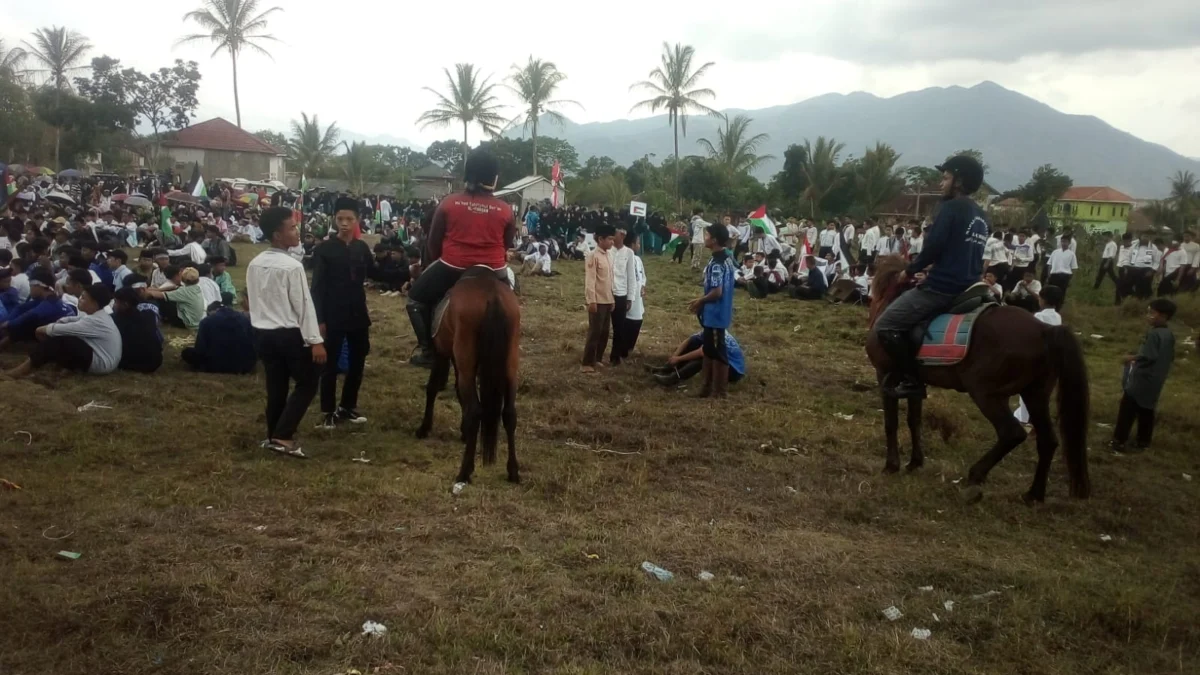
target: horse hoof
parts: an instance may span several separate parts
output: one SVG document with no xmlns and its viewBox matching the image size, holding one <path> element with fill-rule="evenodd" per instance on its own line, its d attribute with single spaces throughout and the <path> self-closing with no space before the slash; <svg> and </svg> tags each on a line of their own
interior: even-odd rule
<svg viewBox="0 0 1200 675">
<path fill-rule="evenodd" d="M 922 468 L 924 464 L 923 461 L 918 461 L 914 460 L 909 462 L 906 466 L 906 471 L 910 473 L 918 470 Z"/>
<path fill-rule="evenodd" d="M 983 489 L 978 485 L 970 485 L 960 491 L 960 497 L 964 504 L 970 505 L 979 503 L 983 498 Z"/>
<path fill-rule="evenodd" d="M 884 474 L 895 474 L 899 472 L 900 468 L 898 463 L 893 464 L 889 462 L 890 463 L 885 464 L 883 471 Z"/>
<path fill-rule="evenodd" d="M 508 482 L 518 484 L 521 482 L 520 476 L 517 474 L 510 474 L 507 478 Z"/>
<path fill-rule="evenodd" d="M 1027 492 L 1022 495 L 1022 500 L 1025 505 L 1032 507 L 1042 503 L 1044 503 L 1044 498 L 1035 497 L 1032 492 Z"/>
</svg>

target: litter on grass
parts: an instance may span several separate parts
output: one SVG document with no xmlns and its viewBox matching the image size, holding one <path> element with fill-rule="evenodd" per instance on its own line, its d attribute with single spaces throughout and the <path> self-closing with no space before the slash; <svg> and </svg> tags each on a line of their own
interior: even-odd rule
<svg viewBox="0 0 1200 675">
<path fill-rule="evenodd" d="M 1193 477 L 1192 476 L 1192 475 L 1187 473 L 1183 473 L 1182 476 L 1183 480 L 1187 481 L 1191 481 Z"/>
<path fill-rule="evenodd" d="M 710 572 L 706 571 L 701 571 L 698 575 L 698 579 L 702 581 L 707 582 L 711 581 L 715 579 L 715 575 Z"/>
<path fill-rule="evenodd" d="M 352 458 L 351 461 L 366 464 L 370 464 L 371 460 L 365 457 L 365 451 L 360 451 L 359 457 Z"/>
<path fill-rule="evenodd" d="M 955 604 L 955 600 L 944 600 L 943 605 L 944 609 L 948 612 L 952 612 Z"/>
<path fill-rule="evenodd" d="M 644 561 L 641 565 L 641 569 L 648 574 L 663 582 L 671 581 L 674 577 L 673 573 L 648 561 Z"/>
<path fill-rule="evenodd" d="M 1092 334 L 1089 336 L 1093 339 L 1103 339 L 1104 336 L 1099 334 Z"/>
<path fill-rule="evenodd" d="M 452 487 L 452 494 L 456 496 L 462 493 L 465 488 L 467 487 L 467 483 L 461 482 L 455 482 Z"/>
<path fill-rule="evenodd" d="M 1000 592 L 995 590 L 990 590 L 984 593 L 971 596 L 973 600 L 979 600 L 986 599 L 1000 595 Z"/>
<path fill-rule="evenodd" d="M 362 626 L 362 635 L 370 635 L 376 637 L 381 637 L 387 634 L 387 629 L 385 625 L 368 619 Z"/>
<path fill-rule="evenodd" d="M 919 590 L 923 592 L 932 592 L 933 590 L 933 586 L 929 585 L 931 586 L 925 586 L 919 587 L 918 591 Z"/>
<path fill-rule="evenodd" d="M 928 640 L 931 635 L 931 631 L 927 629 L 919 628 L 913 628 L 911 634 L 912 637 L 918 640 Z"/>
<path fill-rule="evenodd" d="M 940 622 L 940 619 L 936 613 L 932 613 L 932 616 L 935 622 Z"/>
<path fill-rule="evenodd" d="M 58 557 L 69 560 L 78 560 L 81 556 L 81 554 L 76 552 L 68 551 L 63 550 L 58 552 L 57 555 Z"/>
<path fill-rule="evenodd" d="M 837 412 L 833 413 L 834 418 L 835 417 L 842 420 L 849 421 L 853 420 L 854 415 L 850 414 L 845 414 Z"/>
<path fill-rule="evenodd" d="M 85 412 L 98 409 L 109 410 L 113 408 L 107 405 L 101 404 L 94 401 L 90 401 L 82 406 L 77 407 L 77 412 Z"/>
<path fill-rule="evenodd" d="M 0 486 L 9 489 L 16 490 L 20 490 L 24 489 L 21 486 L 6 479 L 0 478 Z"/>
<path fill-rule="evenodd" d="M 1113 538 L 1112 537 L 1111 535 L 1105 534 L 1101 534 L 1099 539 L 1103 542 L 1111 542 Z"/>
<path fill-rule="evenodd" d="M 263 525 L 259 525 L 261 526 L 256 526 L 252 529 L 257 532 L 264 532 L 267 528 L 267 526 Z"/>
<path fill-rule="evenodd" d="M 899 619 L 903 616 L 902 612 L 894 606 L 891 606 L 882 610 L 883 615 L 890 621 L 895 621 Z"/>
</svg>

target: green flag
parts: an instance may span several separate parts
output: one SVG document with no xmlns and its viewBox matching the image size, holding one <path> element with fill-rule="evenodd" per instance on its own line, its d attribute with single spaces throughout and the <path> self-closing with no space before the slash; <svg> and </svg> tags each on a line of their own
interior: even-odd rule
<svg viewBox="0 0 1200 675">
<path fill-rule="evenodd" d="M 171 212 L 168 206 L 164 206 L 161 210 L 161 215 L 160 228 L 165 235 L 174 235 L 170 222 Z"/>
</svg>

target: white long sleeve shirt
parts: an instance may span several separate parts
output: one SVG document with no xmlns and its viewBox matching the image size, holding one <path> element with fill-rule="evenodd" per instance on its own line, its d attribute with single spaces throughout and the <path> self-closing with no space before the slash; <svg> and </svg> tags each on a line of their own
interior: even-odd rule
<svg viewBox="0 0 1200 675">
<path fill-rule="evenodd" d="M 1157 270 L 1162 259 L 1162 253 L 1157 247 L 1152 244 L 1144 246 L 1135 243 L 1130 252 L 1129 266 L 1136 268 L 1146 268 Z"/>
<path fill-rule="evenodd" d="M 1117 269 L 1129 266 L 1130 264 L 1133 247 L 1131 246 L 1120 246 L 1118 252 L 1116 264 Z"/>
<path fill-rule="evenodd" d="M 642 260 L 636 254 L 633 258 L 634 271 L 630 285 L 630 294 L 631 306 L 626 315 L 627 320 L 642 321 L 644 314 L 644 300 L 642 296 L 642 292 L 646 285 L 646 278 L 644 266 Z"/>
<path fill-rule="evenodd" d="M 822 249 L 827 247 L 832 248 L 836 246 L 838 241 L 838 232 L 834 229 L 827 229 L 821 231 L 819 235 L 819 245 Z"/>
<path fill-rule="evenodd" d="M 631 248 L 624 246 L 618 248 L 614 246 L 610 251 L 610 257 L 613 268 L 613 296 L 626 297 L 629 293 L 630 278 L 634 274 L 635 266 L 633 260 L 636 256 Z"/>
<path fill-rule="evenodd" d="M 190 242 L 181 249 L 168 251 L 168 255 L 174 257 L 182 256 L 186 255 L 190 257 L 191 261 L 197 265 L 202 264 L 207 260 L 207 254 L 199 242 Z"/>
<path fill-rule="evenodd" d="M 249 264 L 246 274 L 246 289 L 252 326 L 260 330 L 271 330 L 295 328 L 299 329 L 306 344 L 311 345 L 323 343 L 316 317 L 316 313 L 303 265 L 285 251 L 272 248 L 256 256 Z"/>
<path fill-rule="evenodd" d="M 852 224 L 847 224 L 843 230 L 842 236 L 847 246 L 853 248 L 855 241 L 855 226 Z"/>
<path fill-rule="evenodd" d="M 1118 253 L 1118 247 L 1115 241 L 1108 241 L 1105 246 L 1102 253 L 1102 260 L 1110 260 L 1116 257 Z"/>
<path fill-rule="evenodd" d="M 1020 267 L 1026 267 L 1034 262 L 1035 256 L 1035 248 L 1033 240 L 1028 237 L 1023 243 L 1019 241 L 1019 237 L 1014 239 L 1012 253 L 1013 265 Z"/>
<path fill-rule="evenodd" d="M 880 237 L 880 231 L 878 226 L 873 226 L 867 230 L 861 238 L 860 245 L 861 250 L 867 252 L 874 252 L 876 249 L 876 244 Z"/>
<path fill-rule="evenodd" d="M 991 237 L 985 245 L 983 258 L 986 266 L 1005 264 L 1008 262 L 1008 257 L 1007 250 L 1002 240 L 996 237 Z"/>
</svg>

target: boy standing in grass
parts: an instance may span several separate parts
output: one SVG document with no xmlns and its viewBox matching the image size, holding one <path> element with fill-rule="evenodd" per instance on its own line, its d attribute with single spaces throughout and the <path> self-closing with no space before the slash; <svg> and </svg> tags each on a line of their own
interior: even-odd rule
<svg viewBox="0 0 1200 675">
<path fill-rule="evenodd" d="M 613 264 L 609 252 L 614 242 L 615 230 L 613 226 L 605 224 L 597 227 L 595 233 L 596 249 L 587 255 L 585 262 L 585 300 L 588 312 L 588 331 L 582 359 L 581 373 L 594 373 L 596 366 L 600 364 L 608 343 L 610 321 L 615 300 L 613 292 L 614 280 Z"/>
<path fill-rule="evenodd" d="M 711 397 L 724 398 L 727 389 L 730 364 L 725 336 L 732 322 L 734 281 L 736 271 L 726 249 L 729 238 L 728 230 L 722 225 L 710 225 L 705 229 L 704 238 L 705 247 L 713 253 L 705 270 L 704 279 L 705 295 L 689 303 L 689 311 L 698 316 L 703 330 L 703 356 L 702 373 L 704 380 L 699 396 L 703 398 Z"/>
<path fill-rule="evenodd" d="M 1126 452 L 1140 452 L 1150 447 L 1155 419 L 1155 408 L 1173 362 L 1175 338 L 1167 325 L 1176 312 L 1176 305 L 1168 299 L 1160 298 L 1149 303 L 1146 319 L 1150 326 L 1137 355 L 1126 355 L 1123 391 L 1111 445 L 1114 450 Z M 1136 445 L 1128 450 L 1125 446 L 1136 418 L 1138 428 Z"/>
</svg>

